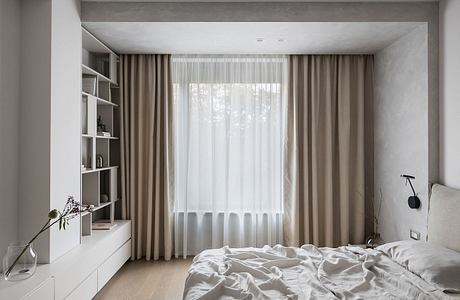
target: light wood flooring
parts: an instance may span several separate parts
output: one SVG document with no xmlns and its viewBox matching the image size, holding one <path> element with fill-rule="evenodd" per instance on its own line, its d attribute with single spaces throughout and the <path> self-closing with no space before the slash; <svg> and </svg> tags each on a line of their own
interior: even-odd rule
<svg viewBox="0 0 460 300">
<path fill-rule="evenodd" d="M 149 261 L 141 260 L 132 262 L 132 261 L 127 262 L 114 276 L 94 298 L 96 300 L 170 300 L 182 299 L 183 290 L 188 268 L 191 264 L 191 258 L 187 259 L 174 259 L 170 261 Z"/>
</svg>

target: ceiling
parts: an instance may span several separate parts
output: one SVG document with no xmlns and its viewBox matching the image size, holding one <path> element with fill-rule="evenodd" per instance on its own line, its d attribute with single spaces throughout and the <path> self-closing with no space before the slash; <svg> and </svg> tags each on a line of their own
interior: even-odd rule
<svg viewBox="0 0 460 300">
<path fill-rule="evenodd" d="M 332 54 L 371 53 L 383 48 L 414 29 L 422 23 L 398 22 L 339 22 L 330 23 L 326 22 L 213 22 L 161 22 L 157 23 L 111 22 L 87 22 L 82 25 L 118 53 L 135 53 L 208 54 L 260 54 L 264 53 L 277 54 L 293 54 L 298 53 L 307 54 L 328 53 Z"/>
</svg>

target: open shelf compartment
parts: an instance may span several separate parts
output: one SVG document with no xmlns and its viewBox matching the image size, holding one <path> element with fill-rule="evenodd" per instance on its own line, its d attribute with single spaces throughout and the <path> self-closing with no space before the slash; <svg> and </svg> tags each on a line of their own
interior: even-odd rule
<svg viewBox="0 0 460 300">
<path fill-rule="evenodd" d="M 81 187 L 82 203 L 94 207 L 91 212 L 82 213 L 81 222 L 81 232 L 82 236 L 92 235 L 94 228 L 94 224 L 102 221 L 114 222 L 116 213 L 119 218 L 121 208 L 118 204 L 120 187 L 119 165 L 120 161 L 120 145 L 119 141 L 120 115 L 119 107 L 120 103 L 120 90 L 117 83 L 118 71 L 118 56 L 84 28 L 82 28 L 82 69 L 81 114 L 81 161 L 82 165 L 81 178 Z"/>
</svg>

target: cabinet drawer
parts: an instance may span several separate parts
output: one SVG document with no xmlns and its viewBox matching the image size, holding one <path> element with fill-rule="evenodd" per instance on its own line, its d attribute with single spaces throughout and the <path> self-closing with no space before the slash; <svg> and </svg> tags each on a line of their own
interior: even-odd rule
<svg viewBox="0 0 460 300">
<path fill-rule="evenodd" d="M 67 300 L 89 300 L 93 298 L 96 294 L 97 292 L 97 271 L 95 271 L 87 278 L 73 291 L 72 291 L 70 295 L 65 298 Z"/>
<path fill-rule="evenodd" d="M 131 255 L 131 239 L 130 239 L 112 255 L 99 267 L 97 271 L 98 281 L 98 290 L 99 292 L 110 279 L 124 264 L 128 260 Z"/>
<path fill-rule="evenodd" d="M 54 280 L 53 278 L 49 278 L 41 285 L 36 289 L 22 299 L 25 300 L 53 300 L 55 299 L 54 294 Z"/>
</svg>

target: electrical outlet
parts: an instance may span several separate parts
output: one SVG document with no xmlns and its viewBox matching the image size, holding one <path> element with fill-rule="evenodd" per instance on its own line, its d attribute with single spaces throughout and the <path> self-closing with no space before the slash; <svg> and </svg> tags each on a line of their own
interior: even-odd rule
<svg viewBox="0 0 460 300">
<path fill-rule="evenodd" d="M 411 229 L 410 230 L 410 238 L 416 240 L 420 240 L 420 233 L 415 231 Z"/>
</svg>

